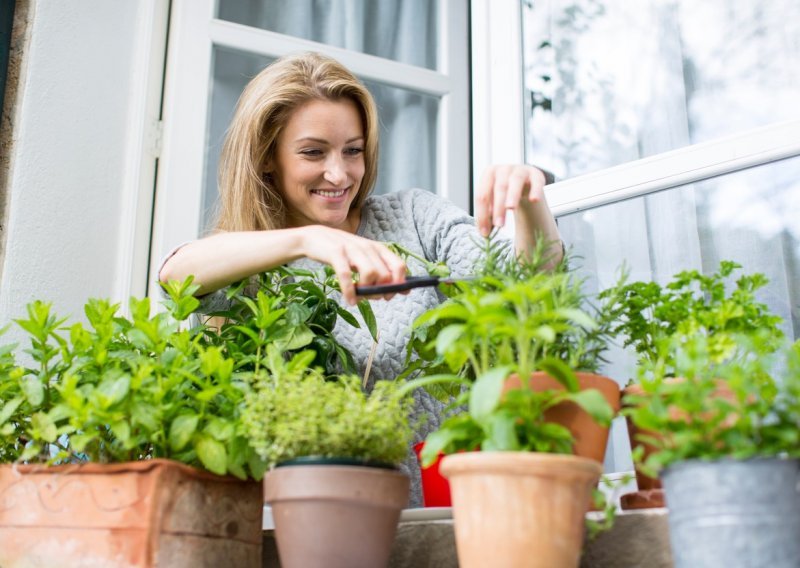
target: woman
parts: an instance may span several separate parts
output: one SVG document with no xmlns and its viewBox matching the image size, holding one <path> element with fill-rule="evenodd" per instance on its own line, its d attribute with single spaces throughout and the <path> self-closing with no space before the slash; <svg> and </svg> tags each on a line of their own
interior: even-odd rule
<svg viewBox="0 0 800 568">
<path fill-rule="evenodd" d="M 412 260 L 407 264 L 380 242 L 397 242 L 428 259 L 447 263 L 454 275 L 469 274 L 479 253 L 474 241 L 480 235 L 488 235 L 493 226 L 502 226 L 509 210 L 515 214 L 515 248 L 520 254 L 534 247 L 536 235 L 560 244 L 556 225 L 543 196 L 544 173 L 529 166 L 496 166 L 488 169 L 477 188 L 477 219 L 431 193 L 413 188 L 386 195 L 369 196 L 377 176 L 378 148 L 378 120 L 375 104 L 368 90 L 341 64 L 320 54 L 306 53 L 278 59 L 253 79 L 243 91 L 223 148 L 219 178 L 221 209 L 215 234 L 180 247 L 163 262 L 158 278 L 163 282 L 193 275 L 206 312 L 220 308 L 225 299 L 220 290 L 231 283 L 282 264 L 315 262 L 331 265 L 340 281 L 342 301 L 351 306 L 357 303 L 352 273 L 357 273 L 359 284 L 370 285 L 404 281 L 407 269 L 418 274 L 423 269 Z M 409 327 L 416 316 L 441 301 L 435 289 L 422 289 L 373 305 L 381 333 L 370 377 L 390 379 L 401 373 Z M 336 329 L 337 339 L 352 351 L 362 371 L 373 345 L 367 331 L 348 328 Z M 427 413 L 427 431 L 438 426 L 440 405 L 418 392 L 418 411 Z M 418 473 L 412 467 L 412 504 L 419 504 Z M 556 261 L 562 256 L 560 245 L 551 252 Z"/>
</svg>

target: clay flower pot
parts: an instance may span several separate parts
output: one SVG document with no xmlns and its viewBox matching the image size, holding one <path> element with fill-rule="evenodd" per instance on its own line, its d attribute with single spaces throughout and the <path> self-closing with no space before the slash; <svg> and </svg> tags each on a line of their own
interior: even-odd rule
<svg viewBox="0 0 800 568">
<path fill-rule="evenodd" d="M 396 470 L 373 467 L 344 465 L 288 465 L 276 467 L 265 476 L 265 499 L 271 505 L 275 526 L 275 535 L 282 568 L 305 568 L 313 566 L 324 566 L 330 568 L 375 568 L 387 565 L 390 556 L 401 511 L 408 504 L 410 483 L 407 476 Z"/>
<path fill-rule="evenodd" d="M 638 491 L 625 494 L 620 497 L 620 505 L 623 510 L 633 510 L 666 507 L 661 480 L 645 475 L 635 463 L 635 473 Z M 643 459 L 645 460 L 657 449 L 650 444 L 639 440 L 642 435 L 658 439 L 659 433 L 638 428 L 629 417 L 625 417 L 631 449 L 643 447 Z M 731 402 L 735 402 L 735 397 L 727 384 L 719 379 L 713 396 Z M 633 396 L 641 396 L 645 394 L 640 384 L 631 384 L 623 389 L 622 401 L 624 406 L 631 406 L 626 400 Z M 676 420 L 681 419 L 681 414 L 672 408 L 671 417 Z M 671 383 L 684 381 L 684 378 L 667 378 L 664 382 Z"/>
<path fill-rule="evenodd" d="M 603 464 L 609 435 L 609 427 L 600 425 L 585 411 L 573 402 L 564 402 L 553 407 L 546 411 L 544 416 L 547 421 L 559 424 L 567 428 L 575 439 L 573 451 L 574 455 L 595 460 Z M 581 390 L 598 389 L 608 402 L 615 413 L 620 410 L 620 387 L 614 380 L 598 374 L 583 372 L 575 372 Z M 529 383 L 530 388 L 538 393 L 547 390 L 565 390 L 560 382 L 541 371 L 532 373 Z M 504 392 L 521 387 L 519 377 L 515 374 L 508 378 L 504 387 Z"/>
<path fill-rule="evenodd" d="M 168 460 L 156 459 L 122 464 L 87 464 L 46 467 L 39 465 L 0 465 L 0 566 L 53 567 L 101 566 L 105 568 L 174 567 L 260 567 L 262 562 L 262 485 L 258 482 L 243 482 L 231 477 L 221 477 Z"/>
<path fill-rule="evenodd" d="M 663 490 L 660 480 L 646 475 L 639 468 L 638 464 L 635 464 L 635 474 L 638 491 L 625 494 L 620 497 L 620 505 L 623 510 L 632 510 L 665 507 Z M 656 436 L 655 432 L 639 429 L 630 418 L 626 416 L 626 422 L 631 449 L 641 446 L 644 452 L 642 456 L 646 459 L 656 450 L 651 444 L 640 441 L 639 435 Z M 642 387 L 636 383 L 623 388 L 623 405 L 627 406 L 626 398 L 634 395 L 639 396 L 644 394 Z"/>
<path fill-rule="evenodd" d="M 578 566 L 584 539 L 584 522 L 591 494 L 602 472 L 602 466 L 596 460 L 566 455 L 519 452 L 469 452 L 445 456 L 440 469 L 451 483 L 457 550 L 460 568 L 484 568 L 488 566 L 501 566 L 505 568 L 569 568 Z"/>
</svg>

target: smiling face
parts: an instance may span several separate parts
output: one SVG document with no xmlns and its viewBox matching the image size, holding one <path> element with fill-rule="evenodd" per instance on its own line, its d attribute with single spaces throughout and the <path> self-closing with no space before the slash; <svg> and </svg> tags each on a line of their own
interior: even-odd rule
<svg viewBox="0 0 800 568">
<path fill-rule="evenodd" d="M 306 103 L 295 110 L 278 138 L 273 176 L 288 208 L 288 224 L 292 227 L 319 224 L 352 232 L 357 230 L 358 212 L 349 209 L 359 190 L 365 170 L 364 151 L 364 129 L 358 108 L 354 102 L 348 99 L 338 101 L 314 100 Z"/>
</svg>

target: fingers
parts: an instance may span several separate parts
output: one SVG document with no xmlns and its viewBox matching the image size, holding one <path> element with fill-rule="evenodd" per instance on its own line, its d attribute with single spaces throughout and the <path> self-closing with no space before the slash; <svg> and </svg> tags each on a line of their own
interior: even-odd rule
<svg viewBox="0 0 800 568">
<path fill-rule="evenodd" d="M 506 210 L 506 197 L 509 187 L 509 169 L 506 167 L 500 167 L 495 174 L 495 179 L 494 186 L 492 190 L 493 214 L 492 213 L 493 226 L 497 227 L 501 227 L 505 224 Z"/>
<path fill-rule="evenodd" d="M 338 270 L 334 267 L 340 280 L 343 297 L 351 306 L 364 297 L 356 297 L 355 288 L 352 282 L 352 271 L 358 272 L 358 283 L 362 285 L 369 285 L 386 284 L 394 282 L 401 282 L 405 280 L 406 268 L 405 262 L 383 245 L 354 235 L 345 245 L 348 283 L 343 282 Z M 396 294 L 390 293 L 382 295 L 365 297 L 366 299 L 391 299 Z"/>
<path fill-rule="evenodd" d="M 544 195 L 545 175 L 536 168 L 525 165 L 497 165 L 487 168 L 482 177 L 476 197 L 476 223 L 481 234 L 486 237 L 490 234 L 492 227 L 504 227 L 507 212 L 516 210 L 525 200 L 531 203 L 543 200 Z"/>
<path fill-rule="evenodd" d="M 357 301 L 355 291 L 355 286 L 353 280 L 353 275 L 350 263 L 345 255 L 341 255 L 331 259 L 330 264 L 333 269 L 339 281 L 341 294 L 346 303 L 353 306 Z"/>
<path fill-rule="evenodd" d="M 540 201 L 544 201 L 544 189 L 546 182 L 546 178 L 543 172 L 536 168 L 530 168 L 529 174 L 529 183 L 528 202 L 535 203 Z"/>
<path fill-rule="evenodd" d="M 488 168 L 482 176 L 476 196 L 476 222 L 478 229 L 482 236 L 486 237 L 491 233 L 492 223 L 491 217 L 492 213 L 492 189 L 494 185 L 495 177 L 495 168 Z"/>
<path fill-rule="evenodd" d="M 309 243 L 305 250 L 307 257 L 331 265 L 339 281 L 343 300 L 350 305 L 354 305 L 359 300 L 365 297 L 357 297 L 353 276 L 354 272 L 358 273 L 358 283 L 364 285 L 384 284 L 404 281 L 407 269 L 404 261 L 381 243 L 339 230 L 317 226 L 309 232 Z M 368 299 L 391 299 L 396 293 L 366 297 Z"/>
</svg>

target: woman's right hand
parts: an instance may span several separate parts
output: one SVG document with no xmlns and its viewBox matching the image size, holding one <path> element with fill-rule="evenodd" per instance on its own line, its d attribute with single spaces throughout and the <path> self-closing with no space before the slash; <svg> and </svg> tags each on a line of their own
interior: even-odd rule
<svg viewBox="0 0 800 568">
<path fill-rule="evenodd" d="M 340 230 L 318 225 L 303 227 L 303 256 L 331 266 L 339 280 L 341 292 L 344 299 L 350 305 L 357 303 L 353 274 L 358 273 L 358 283 L 364 285 L 386 284 L 405 281 L 406 265 L 404 261 L 381 243 Z M 370 295 L 370 299 L 379 298 L 390 299 L 394 293 L 376 297 Z"/>
<path fill-rule="evenodd" d="M 201 285 L 198 294 L 207 294 L 242 279 L 301 258 L 306 257 L 331 266 L 337 275 L 344 300 L 352 305 L 357 302 L 352 273 L 358 273 L 360 284 L 371 285 L 405 281 L 406 263 L 382 244 L 344 231 L 320 225 L 311 225 L 296 228 L 261 231 L 231 232 L 220 233 L 185 244 L 165 261 L 159 272 L 159 281 L 182 280 L 193 274 L 195 284 Z M 372 298 L 390 299 L 394 294 L 388 294 Z"/>
</svg>

